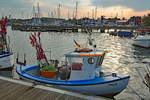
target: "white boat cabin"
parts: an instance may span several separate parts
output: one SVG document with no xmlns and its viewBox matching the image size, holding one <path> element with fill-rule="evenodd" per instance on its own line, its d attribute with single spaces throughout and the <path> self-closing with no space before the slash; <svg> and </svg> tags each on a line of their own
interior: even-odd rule
<svg viewBox="0 0 150 100">
<path fill-rule="evenodd" d="M 71 71 L 70 77 L 69 80 L 79 80 L 92 79 L 96 77 L 99 77 L 100 76 L 102 61 L 103 63 L 104 57 L 106 52 L 103 50 L 99 51 L 95 51 L 87 52 L 73 52 L 66 54 L 65 55 L 66 59 L 68 63 L 68 67 L 70 67 Z"/>
</svg>

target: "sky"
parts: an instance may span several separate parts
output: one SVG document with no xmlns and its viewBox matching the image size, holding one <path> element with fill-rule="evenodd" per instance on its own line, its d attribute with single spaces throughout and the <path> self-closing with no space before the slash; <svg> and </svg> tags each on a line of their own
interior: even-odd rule
<svg viewBox="0 0 150 100">
<path fill-rule="evenodd" d="M 149 12 L 150 14 L 150 8 L 149 3 L 150 5 L 150 0 L 0 0 L 0 17 L 3 16 L 7 16 L 11 15 L 11 18 L 31 18 L 33 15 L 33 6 L 35 6 L 35 9 L 37 12 L 36 7 L 38 2 L 39 2 L 40 8 L 40 15 L 44 17 L 58 17 L 58 6 L 60 3 L 60 12 L 61 18 L 70 18 L 74 16 L 75 16 L 75 7 L 77 1 L 78 3 L 77 18 L 86 17 L 91 17 L 89 18 L 95 17 L 97 18 L 103 15 L 108 18 L 109 17 L 116 17 L 116 16 L 121 18 L 125 17 L 128 18 L 132 16 L 143 16 L 148 14 Z M 97 14 L 96 12 L 97 10 Z"/>
</svg>

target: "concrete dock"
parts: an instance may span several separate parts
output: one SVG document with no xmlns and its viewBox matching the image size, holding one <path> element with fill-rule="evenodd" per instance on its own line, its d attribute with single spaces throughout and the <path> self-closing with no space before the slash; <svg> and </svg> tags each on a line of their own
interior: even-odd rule
<svg viewBox="0 0 150 100">
<path fill-rule="evenodd" d="M 98 96 L 87 95 L 74 92 L 72 92 L 55 88 L 54 87 L 46 86 L 39 84 L 35 84 L 28 82 L 27 82 L 20 80 L 9 78 L 1 76 L 0 77 L 0 100 L 111 100 L 111 99 Z"/>
</svg>

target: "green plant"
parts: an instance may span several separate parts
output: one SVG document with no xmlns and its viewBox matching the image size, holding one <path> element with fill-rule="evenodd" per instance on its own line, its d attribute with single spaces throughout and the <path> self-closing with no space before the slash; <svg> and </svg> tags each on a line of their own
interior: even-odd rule
<svg viewBox="0 0 150 100">
<path fill-rule="evenodd" d="M 41 70 L 46 71 L 56 71 L 56 69 L 54 65 L 47 65 L 49 66 L 45 66 L 41 68 Z"/>
</svg>

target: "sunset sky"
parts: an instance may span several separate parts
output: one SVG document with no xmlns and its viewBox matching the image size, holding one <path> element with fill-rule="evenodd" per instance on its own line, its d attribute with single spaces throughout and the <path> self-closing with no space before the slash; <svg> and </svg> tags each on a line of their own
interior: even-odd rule
<svg viewBox="0 0 150 100">
<path fill-rule="evenodd" d="M 29 18 L 33 16 L 33 5 L 36 6 L 37 4 L 37 2 L 39 2 L 41 14 L 41 16 L 47 17 L 48 16 L 52 16 L 57 17 L 57 9 L 59 4 L 61 4 L 61 18 L 67 18 L 68 16 L 68 11 L 69 13 L 69 17 L 73 17 L 73 13 L 75 8 L 76 1 L 78 2 L 78 13 L 77 17 L 79 18 L 84 17 L 92 17 L 92 11 L 96 12 L 95 11 L 96 6 L 97 8 L 97 18 L 103 15 L 107 17 L 113 17 L 117 16 L 120 17 L 124 17 L 128 18 L 132 16 L 139 16 L 148 15 L 146 14 L 150 13 L 150 8 L 149 3 L 150 5 L 150 0 L 4 0 L 0 0 L 0 17 L 2 16 L 6 16 L 11 15 L 11 17 L 16 18 Z"/>
</svg>

